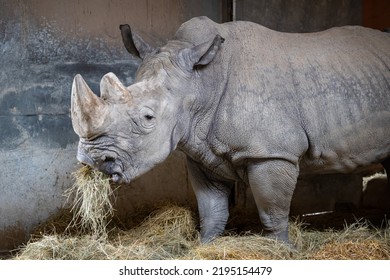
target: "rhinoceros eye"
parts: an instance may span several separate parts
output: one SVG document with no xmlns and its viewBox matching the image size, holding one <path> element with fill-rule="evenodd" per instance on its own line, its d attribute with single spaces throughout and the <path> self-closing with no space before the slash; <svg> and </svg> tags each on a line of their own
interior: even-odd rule
<svg viewBox="0 0 390 280">
<path fill-rule="evenodd" d="M 149 114 L 148 114 L 144 116 L 145 119 L 149 121 L 150 121 L 155 118 L 154 117 L 154 116 Z"/>
<path fill-rule="evenodd" d="M 156 119 L 153 110 L 147 107 L 146 107 L 141 110 L 141 114 L 140 118 L 141 118 L 140 122 L 142 127 L 146 129 L 150 129 L 154 127 L 156 122 Z"/>
</svg>

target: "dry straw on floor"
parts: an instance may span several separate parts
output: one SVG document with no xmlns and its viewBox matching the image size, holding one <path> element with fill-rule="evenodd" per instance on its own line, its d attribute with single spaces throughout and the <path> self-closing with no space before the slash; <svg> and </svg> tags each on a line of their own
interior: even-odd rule
<svg viewBox="0 0 390 280">
<path fill-rule="evenodd" d="M 90 170 L 83 170 L 79 176 L 83 181 L 88 176 L 92 176 L 87 184 L 76 183 L 71 192 L 75 192 L 77 223 L 69 212 L 63 212 L 38 229 L 40 233 L 30 240 L 16 255 L 14 259 L 74 259 L 78 260 L 97 259 L 286 259 L 390 259 L 390 226 L 380 229 L 375 229 L 363 221 L 347 226 L 342 230 L 315 231 L 307 229 L 300 223 L 292 221 L 290 225 L 290 239 L 295 245 L 297 249 L 292 249 L 284 244 L 249 232 L 242 234 L 230 234 L 218 238 L 209 244 L 201 244 L 193 213 L 189 209 L 175 205 L 169 204 L 155 210 L 140 224 L 128 230 L 122 230 L 115 226 L 108 231 L 106 229 L 107 222 L 113 212 L 110 198 L 112 190 L 101 191 L 98 187 L 102 184 L 108 184 L 105 178 L 100 174 L 91 175 Z M 76 228 L 81 226 L 84 230 L 64 230 L 70 222 Z"/>
<path fill-rule="evenodd" d="M 96 239 L 92 235 L 68 234 L 47 234 L 31 240 L 25 247 L 21 249 L 15 259 L 123 259 L 264 259 L 282 259 L 286 260 L 297 259 L 359 259 L 363 260 L 374 259 L 390 259 L 390 227 L 381 230 L 370 228 L 367 223 L 361 222 L 351 225 L 342 230 L 315 231 L 306 229 L 300 224 L 293 221 L 290 227 L 290 238 L 297 248 L 295 250 L 277 241 L 265 238 L 260 235 L 247 233 L 239 235 L 232 234 L 218 238 L 210 244 L 200 244 L 199 239 L 192 212 L 185 208 L 173 205 L 168 205 L 155 211 L 140 225 L 126 231 L 117 229 L 109 232 L 106 239 Z"/>
<path fill-rule="evenodd" d="M 330 232 L 329 240 L 323 244 L 316 250 L 312 254 L 310 258 L 320 260 L 325 259 L 330 260 L 334 259 L 339 260 L 367 260 L 390 259 L 390 241 L 389 237 L 390 231 L 389 224 L 385 230 L 371 229 L 365 221 L 347 226 L 344 230 L 335 232 Z"/>
<path fill-rule="evenodd" d="M 155 211 L 138 226 L 128 231 L 118 230 L 111 230 L 105 238 L 96 239 L 95 236 L 87 234 L 80 235 L 80 233 L 71 235 L 67 234 L 45 234 L 39 238 L 35 238 L 28 243 L 19 253 L 16 259 L 128 259 L 173 259 L 185 256 L 192 247 L 199 243 L 194 221 L 191 211 L 182 207 L 171 205 L 167 205 Z"/>
</svg>

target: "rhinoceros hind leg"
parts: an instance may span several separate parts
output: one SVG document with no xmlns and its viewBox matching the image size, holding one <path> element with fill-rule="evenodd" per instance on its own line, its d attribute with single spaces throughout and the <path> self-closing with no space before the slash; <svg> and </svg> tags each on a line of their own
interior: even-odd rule
<svg viewBox="0 0 390 280">
<path fill-rule="evenodd" d="M 289 244 L 288 231 L 288 225 L 290 206 L 298 175 L 298 167 L 290 162 L 276 159 L 257 161 L 248 166 L 248 182 L 251 188 L 258 210 L 261 222 L 265 232 L 266 236 L 272 237 Z"/>
</svg>

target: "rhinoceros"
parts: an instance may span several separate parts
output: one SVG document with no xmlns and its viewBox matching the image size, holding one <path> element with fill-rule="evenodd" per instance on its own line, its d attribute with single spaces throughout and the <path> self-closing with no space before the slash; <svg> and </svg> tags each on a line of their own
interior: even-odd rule
<svg viewBox="0 0 390 280">
<path fill-rule="evenodd" d="M 122 40 L 128 51 L 142 60 L 132 85 L 126 86 L 111 72 L 101 79 L 100 97 L 94 94 L 80 75 L 75 76 L 72 87 L 71 117 L 74 130 L 80 138 L 77 156 L 78 160 L 110 175 L 114 182 L 128 183 L 165 160 L 173 150 L 178 149 L 186 154 L 189 175 L 198 204 L 202 242 L 208 242 L 223 233 L 229 216 L 228 201 L 232 186 L 237 181 L 250 187 L 256 203 L 261 223 L 267 235 L 288 243 L 288 225 L 290 205 L 299 174 L 343 173 L 356 171 L 373 163 L 382 163 L 390 174 L 390 34 L 356 26 L 339 27 L 320 32 L 298 34 L 277 32 L 251 22 L 233 22 L 218 24 L 205 17 L 198 17 L 183 23 L 171 40 L 161 47 L 153 47 L 131 30 L 130 25 L 121 25 Z"/>
</svg>

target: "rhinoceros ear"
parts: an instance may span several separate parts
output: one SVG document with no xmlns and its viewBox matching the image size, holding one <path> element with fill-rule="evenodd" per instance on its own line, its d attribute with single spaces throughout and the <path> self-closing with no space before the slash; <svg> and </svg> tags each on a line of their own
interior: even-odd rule
<svg viewBox="0 0 390 280">
<path fill-rule="evenodd" d="M 128 52 L 142 59 L 144 59 L 147 54 L 153 52 L 154 48 L 152 47 L 148 44 L 137 34 L 133 32 L 128 24 L 123 24 L 121 25 L 120 26 L 121 34 L 124 45 Z"/>
<path fill-rule="evenodd" d="M 129 102 L 132 98 L 131 94 L 129 92 L 126 87 L 122 84 L 115 74 L 111 73 L 107 73 L 109 74 L 104 75 L 100 83 L 100 87 L 101 97 L 103 100 L 107 100 L 109 102 L 118 103 Z"/>
<path fill-rule="evenodd" d="M 104 101 L 93 93 L 84 80 L 81 75 L 77 74 L 74 79 L 72 84 L 71 105 L 71 115 L 73 128 L 76 133 L 81 137 L 89 139 L 93 138 L 102 134 L 104 130 L 104 125 L 106 121 L 108 113 L 108 107 Z"/>
<path fill-rule="evenodd" d="M 221 35 L 216 35 L 213 40 L 211 40 L 201 44 L 188 49 L 183 49 L 182 54 L 187 63 L 188 61 L 192 67 L 199 65 L 206 65 L 210 63 L 215 57 L 217 53 L 225 39 L 220 36 Z"/>
</svg>

